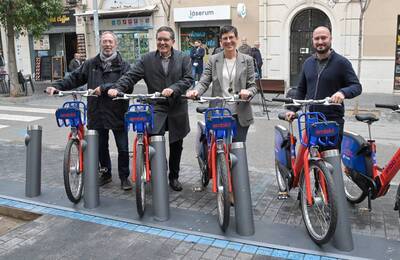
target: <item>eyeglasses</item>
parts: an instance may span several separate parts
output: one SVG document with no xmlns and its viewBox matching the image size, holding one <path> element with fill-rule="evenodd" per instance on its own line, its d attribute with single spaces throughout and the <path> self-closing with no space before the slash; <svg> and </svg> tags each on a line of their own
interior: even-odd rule
<svg viewBox="0 0 400 260">
<path fill-rule="evenodd" d="M 159 42 L 163 42 L 161 41 L 167 42 L 172 40 L 169 38 L 158 38 L 156 40 Z"/>
</svg>

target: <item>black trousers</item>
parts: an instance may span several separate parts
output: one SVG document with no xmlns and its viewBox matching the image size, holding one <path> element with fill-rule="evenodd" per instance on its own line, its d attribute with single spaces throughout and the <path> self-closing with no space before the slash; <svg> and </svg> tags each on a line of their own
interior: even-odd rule
<svg viewBox="0 0 400 260">
<path fill-rule="evenodd" d="M 236 136 L 232 138 L 232 142 L 246 142 L 247 138 L 247 134 L 248 132 L 249 126 L 244 127 L 240 125 L 237 115 L 233 115 L 234 119 L 235 117 L 236 124 L 236 128 L 237 132 Z"/>
<path fill-rule="evenodd" d="M 123 129 L 121 130 L 112 130 L 114 135 L 118 151 L 118 170 L 119 176 L 121 180 L 128 178 L 129 174 L 129 159 L 128 140 L 128 136 L 126 131 Z M 108 170 L 107 174 L 112 174 L 112 168 L 110 156 L 109 151 L 109 129 L 98 129 L 99 139 L 99 160 L 101 167 L 106 167 Z"/>
</svg>

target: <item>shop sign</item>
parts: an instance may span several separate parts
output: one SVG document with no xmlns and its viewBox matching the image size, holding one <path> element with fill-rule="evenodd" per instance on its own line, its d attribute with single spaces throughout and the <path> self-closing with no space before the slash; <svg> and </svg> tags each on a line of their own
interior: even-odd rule
<svg viewBox="0 0 400 260">
<path fill-rule="evenodd" d="M 110 30 L 127 29 L 148 29 L 152 28 L 151 17 L 149 16 L 145 16 L 147 17 L 139 17 L 125 18 L 103 19 L 100 20 L 100 24 L 102 28 L 106 28 Z"/>
<path fill-rule="evenodd" d="M 231 9 L 229 5 L 224 5 L 220 6 L 208 6 L 200 7 L 178 8 L 174 8 L 174 21 L 177 22 L 200 21 L 219 20 L 230 20 L 231 16 L 230 11 Z"/>
<path fill-rule="evenodd" d="M 396 90 L 400 90 L 400 15 L 398 15 L 397 23 L 396 38 L 396 43 L 395 62 L 394 81 L 394 89 Z"/>
<path fill-rule="evenodd" d="M 76 22 L 74 15 L 74 11 L 71 10 L 57 17 L 53 17 L 49 18 L 49 21 L 52 26 L 73 26 L 77 23 Z"/>
<path fill-rule="evenodd" d="M 34 44 L 34 50 L 49 50 L 50 48 L 49 35 L 47 34 L 43 35 L 41 35 L 40 38 L 34 40 L 33 46 Z"/>
</svg>

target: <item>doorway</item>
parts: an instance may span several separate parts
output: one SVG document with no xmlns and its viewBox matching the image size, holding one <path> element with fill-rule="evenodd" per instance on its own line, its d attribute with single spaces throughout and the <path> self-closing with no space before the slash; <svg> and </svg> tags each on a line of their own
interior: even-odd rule
<svg viewBox="0 0 400 260">
<path fill-rule="evenodd" d="M 290 42 L 290 86 L 295 88 L 298 84 L 299 78 L 302 68 L 303 63 L 308 57 L 312 55 L 313 51 L 312 42 L 312 33 L 315 28 L 319 26 L 325 26 L 331 29 L 331 23 L 327 15 L 323 12 L 317 9 L 311 8 L 310 9 L 306 9 L 298 13 L 294 18 L 291 25 Z"/>
</svg>

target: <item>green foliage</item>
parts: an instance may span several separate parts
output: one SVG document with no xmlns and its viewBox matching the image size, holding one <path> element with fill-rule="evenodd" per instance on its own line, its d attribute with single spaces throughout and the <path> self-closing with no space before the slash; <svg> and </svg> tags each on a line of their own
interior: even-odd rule
<svg viewBox="0 0 400 260">
<path fill-rule="evenodd" d="M 15 32 L 21 33 L 25 30 L 37 37 L 45 30 L 48 28 L 49 22 L 49 18 L 61 15 L 63 11 L 63 0 L 0 0 L 0 23 L 4 25 L 8 24 L 13 25 Z"/>
</svg>

